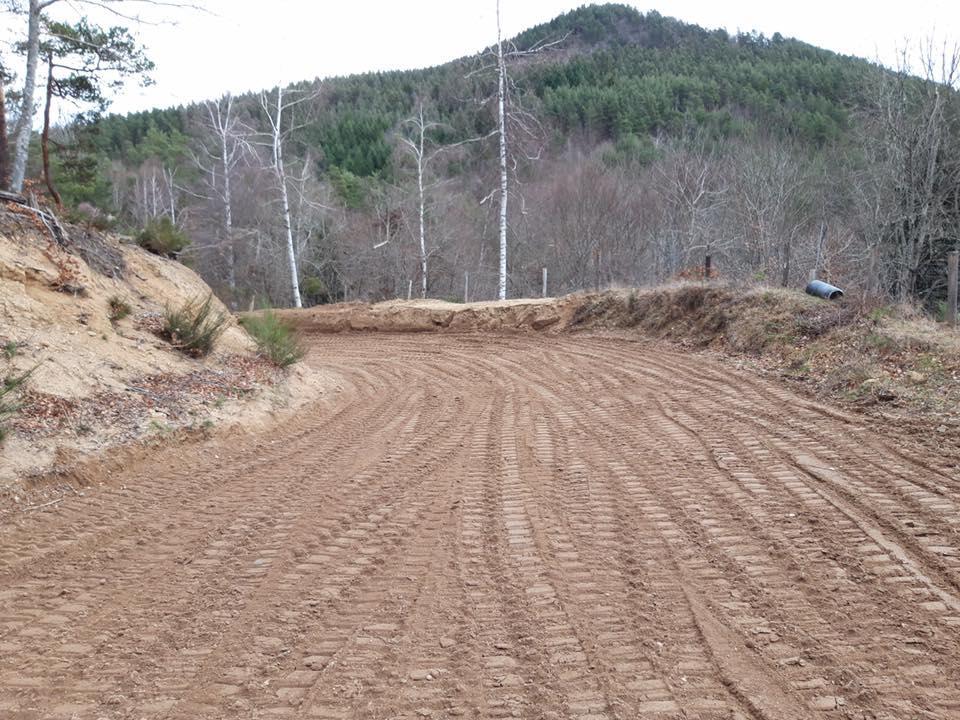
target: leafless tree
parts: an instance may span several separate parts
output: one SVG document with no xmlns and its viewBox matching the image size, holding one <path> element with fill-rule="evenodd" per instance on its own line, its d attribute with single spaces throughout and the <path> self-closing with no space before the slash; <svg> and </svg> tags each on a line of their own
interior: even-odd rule
<svg viewBox="0 0 960 720">
<path fill-rule="evenodd" d="M 414 137 L 399 136 L 400 142 L 415 162 L 416 170 L 418 213 L 418 234 L 420 258 L 420 296 L 426 298 L 428 285 L 428 257 L 425 227 L 425 173 L 431 162 L 444 148 L 430 148 L 428 134 L 431 130 L 440 127 L 439 123 L 425 119 L 423 103 L 419 101 L 416 114 L 405 121 L 404 125 L 412 127 L 414 131 Z"/>
<path fill-rule="evenodd" d="M 537 265 L 550 266 L 554 290 L 566 292 L 592 287 L 599 289 L 622 283 L 636 282 L 641 272 L 640 263 L 646 252 L 646 240 L 641 231 L 643 224 L 642 204 L 646 199 L 633 180 L 628 180 L 618 169 L 606 167 L 596 159 L 566 156 L 550 163 L 546 178 L 528 191 L 532 199 L 542 210 L 542 217 L 537 224 L 543 237 L 536 243 L 545 260 Z"/>
<path fill-rule="evenodd" d="M 484 138 L 476 137 L 449 144 L 435 144 L 430 137 L 431 131 L 447 127 L 441 123 L 426 118 L 423 101 L 418 101 L 415 114 L 404 121 L 403 125 L 411 130 L 412 138 L 404 134 L 398 135 L 401 146 L 413 161 L 416 169 L 418 228 L 418 237 L 420 261 L 420 296 L 426 298 L 428 286 L 428 259 L 430 254 L 426 237 L 426 214 L 427 192 L 436 186 L 437 182 L 430 182 L 427 176 L 430 164 L 442 154 Z"/>
<path fill-rule="evenodd" d="M 7 189 L 9 181 L 9 158 L 6 113 L 5 89 L 6 79 L 2 64 L 0 65 L 0 190 Z"/>
<path fill-rule="evenodd" d="M 509 179 L 511 167 L 515 170 L 518 158 L 513 146 L 519 144 L 512 139 L 515 133 L 526 139 L 540 140 L 543 135 L 539 121 L 530 113 L 523 108 L 508 69 L 508 64 L 512 60 L 535 55 L 555 47 L 564 41 L 566 37 L 551 41 L 543 41 L 530 48 L 522 50 L 502 39 L 500 0 L 496 0 L 497 41 L 495 48 L 486 54 L 485 59 L 490 60 L 470 75 L 478 74 L 490 70 L 496 71 L 497 87 L 495 96 L 497 109 L 497 127 L 495 133 L 498 137 L 499 187 L 483 201 L 499 193 L 499 249 L 498 298 L 504 300 L 507 294 L 507 280 Z M 528 156 L 528 159 L 538 159 L 541 153 L 539 148 L 534 156 Z M 486 98 L 483 102 L 487 102 L 492 98 Z"/>
<path fill-rule="evenodd" d="M 710 255 L 723 240 L 708 228 L 725 198 L 727 188 L 721 156 L 705 136 L 696 136 L 675 144 L 664 161 L 655 168 L 660 178 L 660 187 L 668 217 L 670 232 L 663 237 L 670 245 L 660 248 L 660 263 L 664 277 L 668 277 L 681 271 L 690 253 L 697 251 Z"/>
<path fill-rule="evenodd" d="M 261 93 L 260 103 L 262 111 L 268 122 L 268 144 L 271 154 L 270 168 L 274 174 L 282 205 L 282 219 L 285 236 L 290 285 L 294 306 L 298 308 L 302 307 L 302 298 L 300 290 L 297 247 L 297 242 L 294 237 L 294 231 L 288 185 L 289 179 L 284 159 L 284 147 L 292 133 L 299 128 L 292 119 L 285 125 L 284 114 L 290 115 L 295 107 L 315 97 L 316 93 L 310 95 L 302 93 L 284 101 L 284 89 L 279 85 L 276 91 L 276 102 L 271 101 L 267 92 Z"/>
<path fill-rule="evenodd" d="M 239 164 L 244 157 L 250 155 L 246 134 L 236 115 L 232 94 L 228 94 L 216 101 L 209 101 L 204 104 L 205 113 L 201 125 L 202 135 L 197 144 L 197 151 L 192 154 L 194 165 L 200 170 L 205 191 L 204 196 L 215 201 L 219 206 L 220 211 L 222 240 L 218 245 L 223 248 L 227 269 L 227 283 L 232 296 L 237 291 L 236 258 L 233 211 L 234 202 L 232 188 L 233 177 Z"/>
<path fill-rule="evenodd" d="M 900 65 L 894 74 L 877 67 L 872 82 L 873 104 L 867 117 L 864 141 L 873 160 L 869 178 L 872 213 L 881 227 L 874 230 L 888 248 L 887 255 L 893 259 L 895 294 L 902 302 L 915 295 L 921 283 L 928 288 L 935 283 L 932 279 L 923 280 L 935 258 L 946 246 L 960 242 L 957 220 L 960 195 L 960 102 L 955 91 L 960 80 L 960 46 L 936 47 L 931 39 L 918 46 L 919 69 L 913 64 L 909 48 L 901 52 Z"/>
<path fill-rule="evenodd" d="M 735 212 L 744 236 L 745 246 L 749 253 L 747 260 L 755 271 L 766 277 L 777 276 L 781 286 L 788 286 L 791 270 L 791 262 L 796 243 L 802 232 L 811 225 L 816 209 L 806 196 L 804 162 L 780 143 L 773 143 L 761 138 L 748 147 L 739 147 L 734 160 L 734 193 Z"/>
</svg>

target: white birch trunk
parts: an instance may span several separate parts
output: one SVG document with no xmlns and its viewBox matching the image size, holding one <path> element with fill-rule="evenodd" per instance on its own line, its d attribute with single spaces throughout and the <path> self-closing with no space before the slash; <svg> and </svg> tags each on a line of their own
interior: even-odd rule
<svg viewBox="0 0 960 720">
<path fill-rule="evenodd" d="M 280 189 L 289 268 L 292 293 L 295 307 L 302 308 L 302 300 L 299 287 L 298 272 L 289 201 L 283 160 L 281 127 L 283 106 L 282 101 L 282 88 L 278 87 L 277 110 L 276 120 L 273 124 L 273 145 L 274 169 Z"/>
<path fill-rule="evenodd" d="M 225 240 L 227 244 L 228 284 L 232 296 L 236 289 L 236 257 L 233 236 L 231 183 L 230 178 L 230 164 L 227 146 L 227 130 L 222 121 L 218 123 L 221 143 L 221 157 L 224 182 L 224 191 L 223 195 L 224 207 L 224 224 Z M 228 96 L 227 105 L 227 125 L 229 125 L 229 119 L 232 106 L 232 97 Z M 218 117 L 219 115 L 219 102 L 218 104 Z"/>
<path fill-rule="evenodd" d="M 20 115 L 17 123 L 13 146 L 13 162 L 11 174 L 11 190 L 16 193 L 21 192 L 24 184 L 30 142 L 33 126 L 33 118 L 35 111 L 35 101 L 36 75 L 38 66 L 41 16 L 41 12 L 45 4 L 37 0 L 30 0 L 29 9 L 27 48 L 27 59 Z"/>
<path fill-rule="evenodd" d="M 421 297 L 426 299 L 427 291 L 427 255 L 425 237 L 425 200 L 423 178 L 424 150 L 425 131 L 422 102 L 419 109 L 419 145 L 417 155 L 417 168 L 419 211 L 419 236 L 421 271 Z"/>
<path fill-rule="evenodd" d="M 175 172 L 164 167 L 162 170 L 164 181 L 167 187 L 169 204 L 169 214 L 172 224 L 176 225 L 177 220 L 176 211 L 176 203 L 174 179 Z"/>
<path fill-rule="evenodd" d="M 502 46 L 500 16 L 500 4 L 498 0 L 497 5 L 497 44 L 498 66 L 498 112 L 499 134 L 500 186 L 499 248 L 499 263 L 498 296 L 500 300 L 506 299 L 507 275 L 507 219 L 508 197 L 507 144 L 505 103 L 506 87 L 506 67 Z"/>
<path fill-rule="evenodd" d="M 158 214 L 157 180 L 156 175 L 156 168 L 154 167 L 151 174 L 151 196 L 152 200 L 151 211 L 151 218 L 156 218 Z"/>
<path fill-rule="evenodd" d="M 209 175 L 207 182 L 212 192 L 222 204 L 221 211 L 221 229 L 220 243 L 227 268 L 227 282 L 232 296 L 237 289 L 236 270 L 236 251 L 234 239 L 232 209 L 232 191 L 231 178 L 232 172 L 242 152 L 241 144 L 237 137 L 232 117 L 232 95 L 228 93 L 224 98 L 207 102 L 206 107 L 210 129 L 214 135 L 218 146 L 216 154 L 203 146 L 206 156 L 213 161 L 210 166 L 206 166 L 199 156 L 195 156 L 194 161 L 198 168 Z M 223 173 L 223 183 L 222 190 L 217 179 L 217 172 Z"/>
</svg>

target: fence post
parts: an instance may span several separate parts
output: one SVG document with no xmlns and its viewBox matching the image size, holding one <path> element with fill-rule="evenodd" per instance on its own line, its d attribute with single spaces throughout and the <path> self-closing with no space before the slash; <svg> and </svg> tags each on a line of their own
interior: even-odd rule
<svg viewBox="0 0 960 720">
<path fill-rule="evenodd" d="M 408 301 L 412 299 L 412 279 L 408 281 L 408 288 L 407 299 Z"/>
<path fill-rule="evenodd" d="M 946 320 L 950 325 L 955 327 L 957 325 L 958 303 L 958 259 L 960 259 L 960 253 L 957 251 L 952 251 L 948 253 L 948 289 L 947 312 Z"/>
<path fill-rule="evenodd" d="M 545 266 L 542 270 L 542 297 L 545 298 L 547 297 L 548 269 Z"/>
<path fill-rule="evenodd" d="M 709 281 L 711 277 L 712 267 L 712 257 L 710 254 L 706 254 L 704 260 L 704 280 Z"/>
<path fill-rule="evenodd" d="M 465 270 L 464 277 L 464 303 L 469 302 L 469 272 Z"/>
<path fill-rule="evenodd" d="M 870 265 L 870 275 L 869 279 L 870 293 L 872 297 L 880 297 L 882 288 L 881 277 L 882 270 L 881 265 L 882 258 L 880 245 L 876 243 L 871 250 Z"/>
</svg>

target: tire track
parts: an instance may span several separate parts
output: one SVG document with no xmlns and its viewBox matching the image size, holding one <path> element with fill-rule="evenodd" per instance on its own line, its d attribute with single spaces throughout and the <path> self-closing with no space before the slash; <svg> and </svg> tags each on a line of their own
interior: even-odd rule
<svg viewBox="0 0 960 720">
<path fill-rule="evenodd" d="M 960 477 L 949 467 L 844 415 L 805 402 L 769 381 L 647 345 L 586 337 L 346 334 L 311 338 L 309 361 L 340 377 L 340 398 L 306 407 L 297 418 L 238 443 L 225 438 L 161 452 L 121 472 L 107 485 L 0 528 L 0 717 L 14 720 L 165 718 L 628 718 L 952 718 L 960 716 L 960 517 Z"/>
</svg>

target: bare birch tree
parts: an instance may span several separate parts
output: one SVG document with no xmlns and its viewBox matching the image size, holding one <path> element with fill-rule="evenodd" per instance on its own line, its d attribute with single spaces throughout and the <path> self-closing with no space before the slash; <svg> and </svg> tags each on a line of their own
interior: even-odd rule
<svg viewBox="0 0 960 720">
<path fill-rule="evenodd" d="M 193 154 L 193 162 L 201 172 L 209 197 L 220 205 L 222 241 L 218 244 L 222 248 L 227 267 L 227 282 L 232 296 L 237 290 L 236 263 L 236 250 L 234 232 L 232 179 L 237 167 L 247 152 L 248 146 L 244 132 L 236 116 L 232 94 L 228 94 L 218 100 L 205 102 L 206 117 L 202 124 L 209 138 L 198 142 L 198 152 Z"/>
<path fill-rule="evenodd" d="M 428 136 L 429 131 L 447 127 L 441 123 L 426 119 L 423 102 L 418 102 L 416 114 L 404 121 L 404 125 L 413 129 L 413 137 L 399 135 L 399 140 L 404 149 L 413 160 L 416 167 L 418 210 L 418 235 L 421 279 L 420 286 L 420 296 L 426 298 L 428 286 L 428 260 L 429 254 L 426 237 L 426 193 L 436 183 L 428 183 L 426 178 L 429 166 L 433 160 L 443 153 L 453 149 L 483 139 L 478 137 L 444 145 L 435 145 Z"/>
<path fill-rule="evenodd" d="M 516 158 L 511 149 L 515 141 L 510 139 L 516 132 L 530 139 L 542 135 L 539 122 L 516 101 L 517 96 L 508 71 L 508 60 L 537 54 L 562 43 L 566 37 L 550 42 L 543 41 L 526 50 L 520 50 L 510 43 L 503 40 L 500 6 L 500 0 L 496 0 L 497 41 L 495 49 L 487 54 L 492 56 L 490 64 L 479 71 L 495 69 L 497 80 L 496 96 L 499 176 L 499 188 L 488 196 L 485 200 L 499 193 L 499 249 L 498 296 L 500 300 L 506 299 L 507 291 L 508 245 L 507 238 L 508 220 L 510 160 L 512 156 L 515 170 Z M 539 151 L 528 159 L 539 159 Z"/>
<path fill-rule="evenodd" d="M 3 66 L 4 65 L 0 64 L 0 190 L 7 190 L 9 179 L 9 160 L 8 141 L 6 117 L 6 109 L 5 90 L 6 78 Z"/>
<path fill-rule="evenodd" d="M 507 147 L 506 105 L 507 83 L 507 73 L 506 62 L 503 50 L 500 8 L 500 0 L 496 1 L 497 31 L 498 118 L 499 140 L 500 198 L 499 225 L 499 258 L 498 281 L 498 298 L 502 300 L 506 299 L 507 271 L 507 224 L 508 202 Z"/>
<path fill-rule="evenodd" d="M 288 177 L 284 157 L 284 146 L 292 133 L 300 128 L 291 121 L 288 127 L 284 127 L 284 115 L 289 114 L 297 106 L 316 97 L 316 93 L 309 95 L 301 95 L 291 100 L 284 100 L 284 89 L 279 85 L 276 92 L 276 103 L 269 99 L 268 92 L 261 93 L 261 108 L 269 124 L 269 146 L 272 159 L 270 169 L 273 173 L 279 190 L 282 208 L 282 220 L 285 236 L 289 276 L 294 306 L 298 308 L 303 307 L 299 281 L 297 242 L 294 237 L 294 225 L 291 213 L 291 206 L 288 188 Z"/>
<path fill-rule="evenodd" d="M 428 147 L 427 132 L 432 129 L 438 127 L 438 123 L 425 120 L 423 103 L 419 102 L 417 115 L 407 120 L 405 124 L 413 126 L 416 135 L 412 139 L 401 135 L 399 140 L 414 160 L 416 165 L 418 200 L 418 237 L 419 243 L 421 280 L 420 294 L 422 298 L 426 298 L 428 283 L 428 258 L 425 233 L 425 195 L 424 174 L 427 166 L 440 150 L 429 151 Z"/>
</svg>

